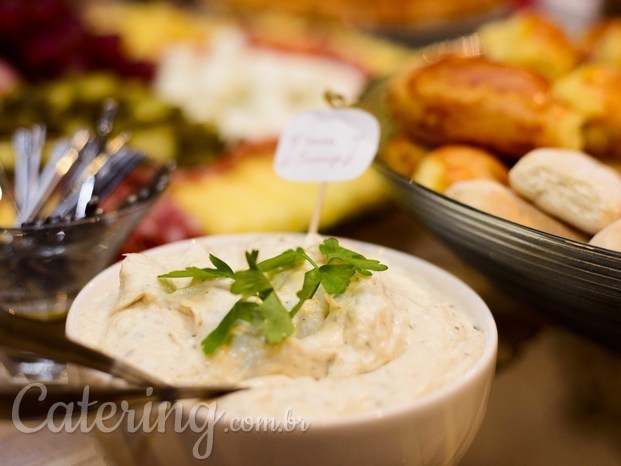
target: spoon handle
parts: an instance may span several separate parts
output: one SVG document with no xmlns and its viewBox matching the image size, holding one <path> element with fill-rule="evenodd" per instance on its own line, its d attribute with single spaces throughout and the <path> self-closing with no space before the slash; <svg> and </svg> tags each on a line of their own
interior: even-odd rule
<svg viewBox="0 0 621 466">
<path fill-rule="evenodd" d="M 7 312 L 0 310 L 0 345 L 14 349 L 35 353 L 42 357 L 59 361 L 67 362 L 98 370 L 121 378 L 130 383 L 143 386 L 149 386 L 162 383 L 131 365 L 70 340 L 66 337 L 51 331 L 48 324 L 41 322 L 12 315 Z"/>
<path fill-rule="evenodd" d="M 144 404 L 150 402 L 161 402 L 195 398 L 205 400 L 215 398 L 239 389 L 231 387 L 203 387 L 197 386 L 177 387 L 157 385 L 147 388 L 128 387 L 130 388 L 51 385 L 45 385 L 41 383 L 27 385 L 0 386 L 0 419 L 11 419 L 18 415 L 20 420 L 46 418 L 51 414 L 57 416 L 66 417 L 66 412 L 57 406 L 70 406 L 72 410 L 71 414 L 79 415 L 83 412 L 96 412 L 103 403 L 115 403 L 120 412 L 119 402 L 125 401 L 129 406 Z"/>
</svg>

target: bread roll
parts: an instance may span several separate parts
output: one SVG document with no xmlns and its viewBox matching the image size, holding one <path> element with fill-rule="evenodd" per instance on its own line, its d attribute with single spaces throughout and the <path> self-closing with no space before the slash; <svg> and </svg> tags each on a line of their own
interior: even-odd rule
<svg viewBox="0 0 621 466">
<path fill-rule="evenodd" d="M 380 157 L 385 163 L 395 171 L 409 178 L 410 178 L 419 164 L 428 153 L 428 149 L 412 141 L 403 134 L 397 134 L 389 139 L 381 150 Z"/>
<path fill-rule="evenodd" d="M 495 63 L 481 57 L 445 57 L 428 65 L 407 70 L 393 79 L 388 92 L 388 105 L 401 129 L 414 139 L 433 144 L 465 143 L 484 147 L 494 151 L 519 157 L 530 150 L 543 146 L 580 148 L 582 118 L 576 113 L 553 99 L 549 82 L 540 75 L 508 65 Z"/>
<path fill-rule="evenodd" d="M 495 181 L 489 180 L 471 180 L 454 184 L 447 190 L 446 195 L 460 202 L 490 214 L 518 224 L 559 236 L 579 241 L 587 241 L 586 236 L 565 225 L 542 212 L 518 196 L 507 187 Z"/>
<path fill-rule="evenodd" d="M 419 163 L 412 178 L 415 182 L 443 194 L 447 188 L 456 182 L 474 179 L 492 179 L 504 184 L 508 184 L 508 168 L 493 155 L 485 150 L 470 146 L 460 145 L 445 145 L 431 152 Z"/>
<path fill-rule="evenodd" d="M 576 66 L 581 57 L 580 49 L 574 45 L 562 28 L 545 17 L 532 11 L 525 11 L 513 15 L 506 19 L 490 22 L 479 28 L 479 35 L 486 54 L 493 60 L 514 65 L 537 72 L 549 79 L 553 80 L 568 72 Z"/>
<path fill-rule="evenodd" d="M 585 123 L 583 128 L 584 150 L 590 154 L 603 158 L 608 157 L 614 157 L 621 158 L 621 70 L 613 69 L 603 65 L 585 65 L 558 80 L 554 85 L 552 91 L 555 97 L 581 114 Z"/>
<path fill-rule="evenodd" d="M 621 18 L 610 18 L 596 23 L 586 30 L 581 42 L 585 57 L 588 62 L 602 64 L 619 69 L 621 69 Z"/>
<path fill-rule="evenodd" d="M 509 172 L 509 182 L 512 189 L 547 213 L 587 233 L 594 234 L 621 217 L 621 177 L 614 170 L 582 152 L 556 149 L 537 149 L 524 156 Z"/>
<path fill-rule="evenodd" d="M 618 219 L 597 233 L 589 242 L 592 245 L 612 250 L 621 252 L 621 219 Z"/>
<path fill-rule="evenodd" d="M 406 26 L 410 28 L 422 22 L 423 29 L 438 22 L 456 19 L 463 20 L 468 17 L 487 14 L 495 8 L 501 7 L 507 0 L 383 0 L 379 1 L 363 0 L 200 0 L 212 8 L 216 5 L 239 9 L 244 13 L 262 11 L 269 11 L 294 14 L 323 19 L 328 18 L 354 24 L 367 25 Z"/>
</svg>

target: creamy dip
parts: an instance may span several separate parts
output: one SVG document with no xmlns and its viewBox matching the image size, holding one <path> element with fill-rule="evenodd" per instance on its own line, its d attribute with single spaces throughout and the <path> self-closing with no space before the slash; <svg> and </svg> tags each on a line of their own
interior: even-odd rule
<svg viewBox="0 0 621 466">
<path fill-rule="evenodd" d="M 294 318 L 295 333 L 278 345 L 267 345 L 251 325 L 240 321 L 229 343 L 210 356 L 203 354 L 201 342 L 220 322 L 239 297 L 229 291 L 231 279 L 224 279 L 189 285 L 189 279 L 157 279 L 158 275 L 189 266 L 213 267 L 209 259 L 211 252 L 237 270 L 247 268 L 244 253 L 251 249 L 259 249 L 259 261 L 300 245 L 320 264 L 323 257 L 317 249 L 323 238 L 309 236 L 302 246 L 299 236 L 267 235 L 256 241 L 210 250 L 196 243 L 179 255 L 128 255 L 122 263 L 119 288 L 92 304 L 78 322 L 80 339 L 110 354 L 126 360 L 169 383 L 180 384 L 237 383 L 252 387 L 217 400 L 218 408 L 241 415 L 280 416 L 290 409 L 297 416 L 313 418 L 369 411 L 411 400 L 446 384 L 467 371 L 483 353 L 484 337 L 454 304 L 425 282 L 425 278 L 399 268 L 384 259 L 379 251 L 373 257 L 366 251 L 359 251 L 370 259 L 377 259 L 388 265 L 388 270 L 374 273 L 371 277 L 357 277 L 343 295 L 330 296 L 320 287 L 312 300 L 307 301 Z M 303 263 L 299 268 L 282 273 L 271 283 L 288 310 L 295 304 L 308 265 Z M 342 240 L 342 246 L 355 249 Z"/>
</svg>

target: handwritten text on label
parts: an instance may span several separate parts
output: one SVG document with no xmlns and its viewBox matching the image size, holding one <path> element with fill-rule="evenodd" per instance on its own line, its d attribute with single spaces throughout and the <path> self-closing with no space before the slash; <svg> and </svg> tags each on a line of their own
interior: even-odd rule
<svg viewBox="0 0 621 466">
<path fill-rule="evenodd" d="M 329 182 L 350 180 L 360 176 L 368 167 L 376 154 L 379 142 L 379 125 L 374 117 L 368 113 L 358 109 L 342 108 L 343 109 L 315 110 L 298 114 L 285 129 L 281 135 L 275 157 L 274 168 L 278 175 L 289 180 L 307 182 Z"/>
</svg>

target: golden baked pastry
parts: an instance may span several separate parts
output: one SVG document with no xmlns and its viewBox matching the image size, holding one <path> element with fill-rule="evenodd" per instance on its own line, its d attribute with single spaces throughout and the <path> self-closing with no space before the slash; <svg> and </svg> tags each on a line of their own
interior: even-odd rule
<svg viewBox="0 0 621 466">
<path fill-rule="evenodd" d="M 304 17 L 271 12 L 246 16 L 242 20 L 235 16 L 213 14 L 212 9 L 188 8 L 168 2 L 129 2 L 121 0 L 110 0 L 103 2 L 84 2 L 83 17 L 89 28 L 99 34 L 120 36 L 127 56 L 140 60 L 157 61 L 175 44 L 194 44 L 198 50 L 206 50 L 210 42 L 224 31 L 234 30 L 245 33 L 252 44 L 290 52 L 332 57 L 359 67 L 371 76 L 389 74 L 399 68 L 404 61 L 412 57 L 414 51 L 406 46 L 366 33 L 358 28 L 337 24 L 330 21 L 321 22 L 311 21 Z M 292 8 L 299 4 L 291 1 Z"/>
<path fill-rule="evenodd" d="M 517 157 L 537 147 L 546 146 L 574 148 L 580 148 L 582 144 L 580 127 L 583 121 L 580 115 L 554 99 L 551 94 L 549 81 L 539 75 L 510 65 L 496 63 L 482 57 L 446 57 L 425 66 L 412 68 L 401 73 L 392 80 L 388 92 L 388 106 L 403 131 L 415 139 L 432 144 L 463 143 L 481 146 L 498 152 Z"/>
<path fill-rule="evenodd" d="M 102 2 L 83 2 L 82 15 L 89 28 L 99 34 L 110 34 L 119 35 L 123 44 L 124 52 L 134 59 L 157 61 L 169 47 L 177 42 L 191 42 L 199 46 L 203 45 L 215 33 L 227 25 L 223 19 L 194 10 L 190 15 L 187 10 L 166 2 L 127 2 L 115 0 Z"/>
<path fill-rule="evenodd" d="M 482 45 L 486 55 L 493 60 L 514 65 L 537 72 L 549 79 L 553 80 L 573 69 L 581 59 L 580 49 L 571 41 L 562 28 L 547 18 L 534 12 L 527 11 L 513 15 L 509 18 L 488 23 L 481 27 L 478 31 Z"/>
<path fill-rule="evenodd" d="M 412 141 L 403 134 L 397 134 L 388 140 L 382 150 L 380 156 L 383 161 L 391 168 L 395 171 L 409 178 L 412 176 L 416 168 L 428 152 L 428 149 Z"/>
<path fill-rule="evenodd" d="M 435 21 L 458 19 L 488 13 L 496 7 L 508 3 L 507 0 L 385 0 L 378 1 L 370 0 L 260 0 L 210 0 L 210 5 L 216 4 L 222 6 L 232 7 L 238 10 L 275 11 L 313 17 L 328 18 L 359 24 L 370 25 L 410 25 L 419 22 L 427 23 Z"/>
<path fill-rule="evenodd" d="M 497 181 L 503 184 L 508 184 L 508 168 L 492 154 L 482 149 L 464 145 L 445 145 L 431 152 L 419 163 L 411 179 L 422 185 L 443 194 L 452 184 L 462 181 L 474 179 L 489 179 Z"/>
<path fill-rule="evenodd" d="M 600 157 L 621 157 L 621 70 L 614 69 L 604 65 L 590 64 L 579 68 L 558 81 L 554 84 L 553 91 L 554 96 L 582 114 L 585 123 L 583 128 L 584 150 L 590 154 Z"/>
<path fill-rule="evenodd" d="M 592 63 L 596 63 L 605 65 L 616 68 L 621 69 L 621 18 L 613 18 L 595 23 L 591 28 L 587 30 L 582 39 L 582 45 L 586 61 Z"/>
</svg>

